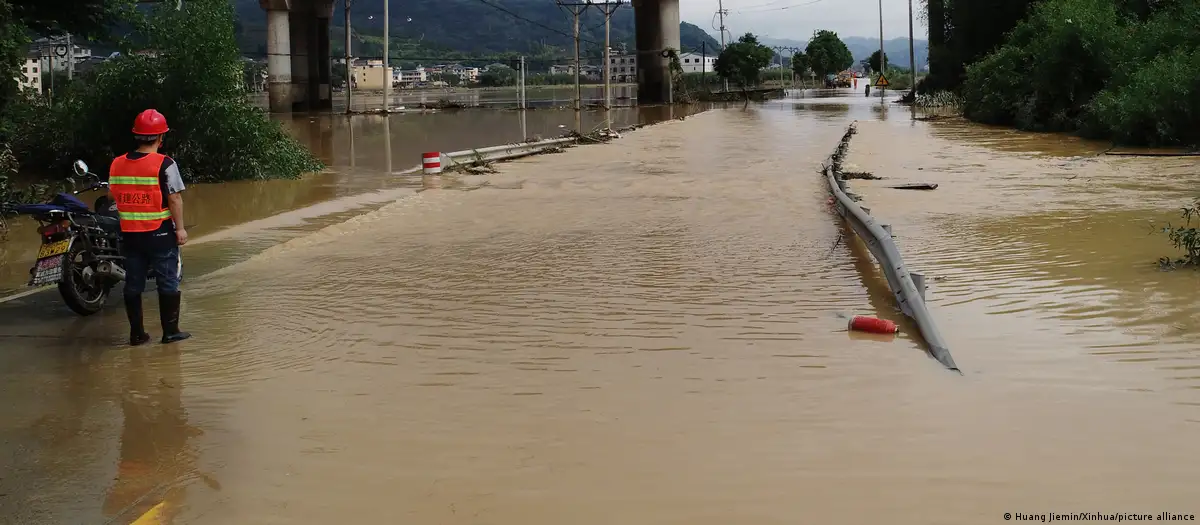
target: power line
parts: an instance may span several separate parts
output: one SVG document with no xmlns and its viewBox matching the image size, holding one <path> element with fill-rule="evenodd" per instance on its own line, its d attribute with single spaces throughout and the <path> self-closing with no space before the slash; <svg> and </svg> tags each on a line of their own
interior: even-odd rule
<svg viewBox="0 0 1200 525">
<path fill-rule="evenodd" d="M 775 11 L 785 10 L 798 7 L 802 7 L 812 5 L 821 2 L 825 0 L 810 0 L 812 1 L 784 6 L 761 9 L 756 9 L 750 8 L 737 10 L 738 13 L 757 13 Z M 763 7 L 761 6 L 752 6 L 755 7 Z"/>
<path fill-rule="evenodd" d="M 562 31 L 525 17 L 499 5 L 495 4 L 488 0 L 473 0 L 505 13 L 514 18 L 544 29 L 565 37 L 575 39 L 574 35 Z M 590 40 L 581 38 L 581 41 L 596 45 L 600 43 Z"/>
</svg>

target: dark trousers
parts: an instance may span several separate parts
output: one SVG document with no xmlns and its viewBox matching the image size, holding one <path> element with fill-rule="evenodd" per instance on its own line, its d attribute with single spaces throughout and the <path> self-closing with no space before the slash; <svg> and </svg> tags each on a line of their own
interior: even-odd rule
<svg viewBox="0 0 1200 525">
<path fill-rule="evenodd" d="M 124 291 L 124 295 L 141 295 L 145 290 L 148 272 L 152 267 L 156 274 L 157 291 L 161 293 L 178 293 L 181 277 L 180 251 L 178 247 L 166 249 L 149 249 L 137 247 L 125 250 L 125 258 L 126 279 Z"/>
</svg>

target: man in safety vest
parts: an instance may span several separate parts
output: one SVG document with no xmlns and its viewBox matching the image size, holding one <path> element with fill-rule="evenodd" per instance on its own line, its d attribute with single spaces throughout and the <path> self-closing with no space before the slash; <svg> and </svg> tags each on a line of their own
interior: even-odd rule
<svg viewBox="0 0 1200 525">
<path fill-rule="evenodd" d="M 185 188 L 177 165 L 171 158 L 157 153 L 169 128 L 164 115 L 150 108 L 136 117 L 133 130 L 137 150 L 113 159 L 109 174 L 109 191 L 118 209 L 123 239 L 122 247 L 126 265 L 126 281 L 124 291 L 124 302 L 130 324 L 130 344 L 136 346 L 149 342 L 151 336 L 144 330 L 142 300 L 149 269 L 153 268 L 156 273 L 161 325 L 163 330 L 162 344 L 189 339 L 190 334 L 179 330 L 181 295 L 180 290 L 180 247 L 187 243 L 188 235 L 184 226 L 182 192 Z"/>
</svg>

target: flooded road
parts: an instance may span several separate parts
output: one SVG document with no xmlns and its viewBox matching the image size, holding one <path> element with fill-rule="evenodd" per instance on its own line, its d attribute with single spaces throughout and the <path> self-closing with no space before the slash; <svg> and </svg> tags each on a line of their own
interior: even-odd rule
<svg viewBox="0 0 1200 525">
<path fill-rule="evenodd" d="M 427 181 L 397 173 L 420 165 L 421 153 L 428 151 L 456 151 L 521 141 L 526 138 L 556 138 L 575 127 L 575 112 L 552 110 L 510 111 L 462 110 L 427 114 L 369 115 L 276 116 L 330 168 L 326 172 L 298 180 L 245 181 L 220 184 L 197 184 L 189 186 L 187 204 L 188 229 L 198 243 L 224 239 L 235 239 L 240 243 L 215 260 L 200 259 L 200 269 L 210 270 L 296 234 L 295 228 L 305 229 L 348 218 L 352 214 L 414 192 L 422 188 Z M 7 242 L 0 242 L 0 298 L 23 290 L 38 249 L 37 224 L 26 218 L 15 219 Z M 582 112 L 580 122 L 585 132 L 609 125 L 616 128 L 634 125 L 647 125 L 703 111 L 702 105 L 685 108 L 647 107 Z M 84 196 L 84 202 L 92 203 L 96 196 Z M 86 159 L 89 164 L 98 165 L 102 160 Z"/>
<path fill-rule="evenodd" d="M 1197 182 L 1188 166 L 1096 157 L 1088 146 L 1051 136 L 1009 148 L 1000 131 L 954 122 L 913 122 L 907 110 L 856 97 L 808 98 L 713 110 L 630 133 L 620 140 L 507 163 L 495 175 L 400 178 L 395 125 L 391 166 L 376 153 L 359 156 L 359 143 L 381 144 L 380 129 L 356 137 L 352 168 L 322 176 L 372 180 L 372 192 L 323 189 L 375 204 L 323 215 L 319 222 L 269 217 L 211 234 L 187 250 L 188 264 L 205 267 L 185 282 L 185 327 L 197 336 L 174 347 L 121 348 L 127 326 L 117 305 L 92 319 L 73 318 L 51 300 L 30 297 L 0 305 L 1 391 L 11 402 L 0 419 L 0 514 L 14 523 L 127 523 L 155 507 L 178 524 L 328 523 L 840 523 L 949 524 L 1002 522 L 1004 512 L 1200 513 L 1200 395 L 1194 273 L 1147 271 L 1169 246 L 1127 223 L 1145 218 L 1163 219 Z M 909 266 L 930 274 L 930 308 L 966 375 L 948 373 L 927 357 L 911 329 L 889 339 L 847 333 L 842 313 L 896 317 L 884 280 L 826 207 L 827 191 L 816 172 L 852 120 L 862 121 L 848 161 L 889 177 L 940 182 L 935 192 L 897 192 L 879 182 L 853 181 L 873 211 L 893 224 Z M 431 148 L 414 138 L 413 153 Z"/>
</svg>

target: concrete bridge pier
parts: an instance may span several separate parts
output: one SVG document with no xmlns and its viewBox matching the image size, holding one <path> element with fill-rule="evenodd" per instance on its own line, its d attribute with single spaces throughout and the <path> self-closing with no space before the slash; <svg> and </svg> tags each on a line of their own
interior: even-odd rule
<svg viewBox="0 0 1200 525">
<path fill-rule="evenodd" d="M 328 109 L 332 108 L 330 40 L 330 21 L 333 9 L 333 0 L 259 0 L 262 8 L 267 12 L 268 90 L 270 112 L 285 112 Z"/>
<path fill-rule="evenodd" d="M 667 49 L 680 50 L 680 21 L 679 0 L 632 0 L 635 11 L 635 38 L 638 51 L 637 63 L 638 71 L 638 104 L 658 104 L 667 102 L 670 98 L 670 84 L 669 59 L 662 54 Z"/>
</svg>

